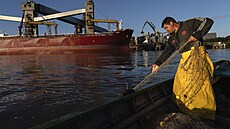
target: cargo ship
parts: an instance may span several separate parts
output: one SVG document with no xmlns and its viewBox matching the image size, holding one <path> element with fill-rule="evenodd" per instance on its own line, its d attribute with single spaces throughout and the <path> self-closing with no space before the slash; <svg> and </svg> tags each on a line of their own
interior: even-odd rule
<svg viewBox="0 0 230 129">
<path fill-rule="evenodd" d="M 107 19 L 94 19 L 94 3 L 92 0 L 88 0 L 85 4 L 85 8 L 66 12 L 60 12 L 40 4 L 37 4 L 33 1 L 27 1 L 21 5 L 23 13 L 23 17 L 18 17 L 6 16 L 0 15 L 0 20 L 6 20 L 17 21 L 20 23 L 17 36 L 6 36 L 0 37 L 0 55 L 7 55 L 30 54 L 57 54 L 66 53 L 89 52 L 94 52 L 113 51 L 117 52 L 122 51 L 128 51 L 132 49 L 128 46 L 133 33 L 133 29 L 122 29 L 119 21 L 115 20 Z M 60 20 L 74 25 L 76 29 L 74 34 L 57 34 L 57 23 L 47 21 L 53 19 Z M 47 27 L 53 26 L 55 30 L 55 34 L 48 33 L 48 34 L 39 35 L 38 26 L 40 25 L 47 25 Z M 109 24 L 112 23 L 116 24 L 116 30 L 110 31 L 95 25 L 95 22 L 105 22 Z M 81 20 L 71 16 L 75 15 L 79 15 L 79 14 L 83 15 Z M 44 16 L 37 18 L 38 14 L 43 14 Z M 25 31 L 26 32 L 22 33 L 23 26 Z"/>
</svg>

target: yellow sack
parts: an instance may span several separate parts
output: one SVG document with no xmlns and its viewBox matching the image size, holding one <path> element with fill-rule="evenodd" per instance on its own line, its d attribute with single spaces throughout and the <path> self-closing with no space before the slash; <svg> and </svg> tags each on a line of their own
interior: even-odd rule
<svg viewBox="0 0 230 129">
<path fill-rule="evenodd" d="M 215 119 L 215 117 L 216 105 L 214 92 L 210 81 L 212 78 L 214 70 L 214 68 L 213 64 L 208 55 L 204 47 L 202 45 L 195 49 L 193 46 L 190 51 L 185 51 L 187 52 L 182 53 L 182 57 L 179 64 L 177 72 L 175 76 L 173 90 L 176 100 L 176 102 L 179 107 L 182 111 L 195 117 L 198 117 L 206 119 Z"/>
</svg>

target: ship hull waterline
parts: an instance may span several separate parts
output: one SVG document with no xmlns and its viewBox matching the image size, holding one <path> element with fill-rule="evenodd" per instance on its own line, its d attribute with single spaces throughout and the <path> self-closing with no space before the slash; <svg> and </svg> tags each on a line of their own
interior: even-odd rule
<svg viewBox="0 0 230 129">
<path fill-rule="evenodd" d="M 130 38 L 131 38 L 133 31 L 134 30 L 128 29 L 124 30 L 119 30 L 112 32 L 96 34 L 86 35 L 87 34 L 64 35 L 46 36 L 34 38 L 12 37 L 8 37 L 0 38 L 0 55 L 18 55 L 39 54 L 57 54 L 85 52 L 106 52 L 106 51 L 110 52 L 115 52 L 131 50 L 129 47 Z"/>
</svg>

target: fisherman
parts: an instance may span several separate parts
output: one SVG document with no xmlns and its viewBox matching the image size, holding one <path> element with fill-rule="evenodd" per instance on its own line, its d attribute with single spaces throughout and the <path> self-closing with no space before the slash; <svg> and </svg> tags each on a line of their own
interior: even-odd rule
<svg viewBox="0 0 230 129">
<path fill-rule="evenodd" d="M 192 116 L 207 119 L 215 119 L 216 105 L 214 92 L 210 82 L 212 78 L 214 70 L 213 64 L 204 46 L 202 37 L 210 30 L 214 22 L 211 18 L 203 18 L 199 17 L 190 19 L 183 21 L 177 22 L 174 18 L 170 17 L 166 17 L 163 21 L 161 27 L 165 29 L 170 35 L 168 42 L 165 49 L 155 63 L 151 66 L 152 74 L 155 74 L 158 70 L 161 64 L 167 60 L 174 51 L 178 51 L 181 53 L 181 57 L 176 74 L 174 80 L 173 93 L 173 99 L 181 110 L 183 112 Z"/>
</svg>

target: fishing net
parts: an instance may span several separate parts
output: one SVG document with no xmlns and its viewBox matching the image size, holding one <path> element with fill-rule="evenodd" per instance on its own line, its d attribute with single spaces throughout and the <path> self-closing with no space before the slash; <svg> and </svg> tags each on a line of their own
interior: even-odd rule
<svg viewBox="0 0 230 129">
<path fill-rule="evenodd" d="M 159 118 L 157 128 L 160 129 L 215 129 L 229 129 L 230 123 L 230 118 L 229 120 L 230 114 L 230 109 L 229 111 L 230 103 L 230 96 L 229 98 L 230 90 L 228 80 L 229 79 L 219 79 L 221 80 L 217 81 L 213 87 L 216 96 L 215 97 L 217 106 L 216 117 L 215 121 L 211 120 L 204 119 L 198 118 L 192 114 L 188 115 L 190 113 L 183 114 L 185 113 L 172 113 L 164 115 L 162 118 Z M 200 86 L 199 90 L 197 87 L 196 91 L 198 92 L 193 92 L 191 93 L 194 97 L 195 93 L 200 92 L 202 89 L 204 82 L 203 80 L 203 84 L 201 80 L 203 75 L 199 75 L 198 77 L 194 77 L 194 80 L 192 79 L 190 80 L 190 84 L 194 84 L 191 86 L 193 86 L 197 85 L 193 81 L 197 78 L 199 79 L 195 82 Z M 198 53 L 202 51 L 198 51 L 197 53 L 191 53 L 188 55 L 192 56 L 187 59 L 193 59 L 194 62 L 195 58 L 199 58 L 199 60 L 204 57 L 200 56 L 201 57 L 196 57 L 194 56 L 199 56 Z M 199 66 L 201 68 L 205 69 L 205 68 L 201 62 L 205 62 L 205 58 L 200 62 L 198 62 L 197 67 Z M 201 71 L 195 71 L 204 74 L 205 70 Z M 195 76 L 196 73 L 190 73 Z M 189 86 L 185 87 L 188 88 Z"/>
<path fill-rule="evenodd" d="M 194 119 L 190 116 L 182 113 L 171 113 L 173 114 L 168 114 L 161 120 L 160 125 L 156 128 L 159 129 L 215 129 L 213 124 L 211 124 L 213 123 L 209 121 L 197 120 L 199 119 Z"/>
<path fill-rule="evenodd" d="M 216 107 L 214 93 L 210 82 L 213 74 L 213 70 L 214 68 L 212 63 L 204 47 L 204 46 L 195 45 L 195 47 L 192 47 L 190 51 L 185 51 L 187 52 L 182 53 L 182 57 L 179 64 L 177 72 L 175 76 L 173 91 L 175 95 L 175 100 L 178 105 L 183 112 L 191 115 L 207 119 L 215 119 L 215 113 Z"/>
<path fill-rule="evenodd" d="M 183 83 L 187 85 L 184 85 L 179 95 L 186 94 L 187 94 L 192 91 L 193 91 L 193 93 L 187 101 L 185 101 L 185 103 L 193 98 L 201 89 L 204 84 L 204 83 L 207 78 L 211 78 L 212 73 L 210 73 L 211 69 L 206 67 L 208 67 L 208 66 L 205 55 L 205 51 L 198 48 L 199 47 L 193 47 L 191 51 L 187 58 L 182 62 L 180 66 L 181 68 L 187 76 L 183 76 L 185 77 L 186 84 L 185 82 Z"/>
</svg>

